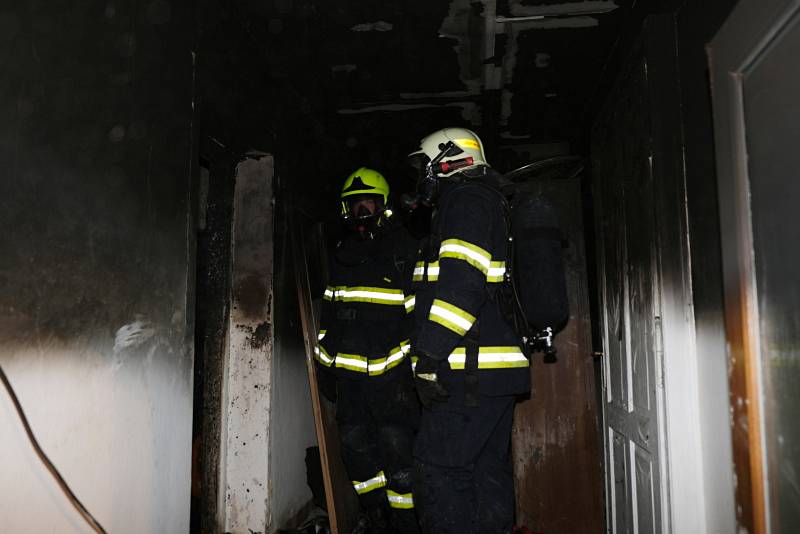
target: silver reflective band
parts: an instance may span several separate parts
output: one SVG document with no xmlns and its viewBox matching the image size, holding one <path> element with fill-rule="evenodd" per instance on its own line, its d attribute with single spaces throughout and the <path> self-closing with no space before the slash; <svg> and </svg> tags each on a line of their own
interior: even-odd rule
<svg viewBox="0 0 800 534">
<path fill-rule="evenodd" d="M 336 363 L 337 367 L 341 367 L 354 368 L 353 370 L 362 370 L 366 371 L 368 369 L 368 365 L 367 361 L 352 358 L 348 358 L 349 355 L 338 353 L 336 356 Z"/>
<path fill-rule="evenodd" d="M 469 331 L 472 326 L 472 322 L 465 318 L 457 314 L 438 305 L 433 304 L 430 309 L 430 315 L 440 317 L 448 322 L 456 325 L 465 331 Z"/>
<path fill-rule="evenodd" d="M 528 367 L 528 360 L 518 347 L 480 347 L 478 357 L 478 369 L 487 369 L 523 367 Z M 464 347 L 457 347 L 448 357 L 448 361 L 452 370 L 464 369 L 466 357 Z"/>
<path fill-rule="evenodd" d="M 352 290 L 342 289 L 334 292 L 335 298 L 344 300 L 362 298 L 374 298 L 399 302 L 404 302 L 404 295 L 401 293 L 391 293 L 366 290 Z"/>
<path fill-rule="evenodd" d="M 318 346 L 314 346 L 314 352 L 318 360 L 323 363 L 329 366 L 334 361 L 325 351 L 325 350 Z"/>
<path fill-rule="evenodd" d="M 425 271 L 424 265 L 416 265 L 413 274 L 414 280 L 420 281 L 424 275 Z M 429 277 L 432 278 L 438 277 L 440 268 L 436 265 L 428 264 L 427 272 Z"/>
<path fill-rule="evenodd" d="M 506 271 L 505 261 L 491 261 L 490 266 L 486 274 L 488 282 L 503 282 Z M 440 266 L 437 262 L 427 264 L 427 281 L 433 282 L 438 280 L 440 273 Z M 413 273 L 412 281 L 419 282 L 423 281 L 425 270 L 425 263 L 419 261 L 415 267 Z"/>
<path fill-rule="evenodd" d="M 414 507 L 412 493 L 401 494 L 391 490 L 387 490 L 387 497 L 391 507 L 393 508 L 406 509 L 410 509 Z"/>
<path fill-rule="evenodd" d="M 452 254 L 452 257 L 469 259 L 477 263 L 485 273 L 490 268 L 491 258 L 485 251 L 475 249 L 480 248 L 474 245 L 468 247 L 466 242 L 461 242 L 457 240 L 447 240 L 441 244 L 439 253 L 440 258 L 449 257 L 448 253 Z"/>
<path fill-rule="evenodd" d="M 490 267 L 488 272 L 487 277 L 489 281 L 502 281 L 503 277 L 506 271 L 504 261 L 501 266 L 494 266 Z M 492 262 L 493 264 L 496 262 Z"/>
<path fill-rule="evenodd" d="M 351 481 L 356 492 L 360 495 L 385 486 L 387 483 L 387 479 L 381 470 L 377 475 L 363 482 L 357 481 Z"/>
<path fill-rule="evenodd" d="M 368 370 L 369 374 L 379 374 L 389 368 L 393 367 L 393 364 L 403 359 L 410 348 L 410 344 L 404 344 L 389 355 L 385 360 L 381 360 L 375 363 L 368 363 Z"/>
</svg>

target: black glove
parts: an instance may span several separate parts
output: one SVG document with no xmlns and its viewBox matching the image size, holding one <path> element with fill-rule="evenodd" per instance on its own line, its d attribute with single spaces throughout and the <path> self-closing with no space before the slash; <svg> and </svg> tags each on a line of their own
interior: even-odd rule
<svg viewBox="0 0 800 534">
<path fill-rule="evenodd" d="M 331 402 L 334 403 L 337 401 L 337 377 L 328 369 L 320 365 L 317 365 L 316 370 L 317 382 L 318 388 L 322 395 Z"/>
<path fill-rule="evenodd" d="M 414 373 L 416 390 L 421 403 L 424 407 L 429 407 L 435 402 L 444 402 L 449 398 L 449 394 L 444 386 L 438 381 L 438 369 L 441 362 L 425 355 L 419 355 Z"/>
</svg>

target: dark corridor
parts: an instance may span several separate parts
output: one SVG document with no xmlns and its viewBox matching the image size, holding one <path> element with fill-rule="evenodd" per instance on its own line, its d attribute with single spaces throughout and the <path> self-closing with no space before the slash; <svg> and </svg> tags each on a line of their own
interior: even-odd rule
<svg viewBox="0 0 800 534">
<path fill-rule="evenodd" d="M 275 353 L 302 353 L 301 313 L 296 300 L 292 240 L 300 220 L 310 248 L 319 252 L 340 233 L 338 196 L 342 181 L 359 166 L 377 168 L 388 178 L 395 199 L 414 188 L 415 173 L 406 160 L 424 135 L 448 125 L 478 131 L 492 167 L 504 174 L 545 159 L 571 163 L 527 178 L 558 205 L 565 237 L 572 318 L 560 337 L 562 356 L 557 364 L 533 363 L 533 396 L 518 406 L 514 434 L 518 522 L 537 534 L 610 531 L 626 519 L 609 516 L 608 447 L 615 447 L 603 422 L 605 323 L 612 234 L 625 241 L 630 261 L 650 261 L 648 235 L 657 235 L 660 248 L 684 259 L 693 323 L 713 331 L 700 348 L 724 356 L 722 264 L 711 94 L 706 47 L 735 5 L 735 0 L 392 0 L 382 1 L 254 0 L 36 1 L 0 7 L 0 300 L 0 361 L 19 386 L 55 457 L 111 531 L 217 532 L 226 494 L 222 477 L 228 445 L 227 399 L 227 352 L 238 326 L 228 319 L 252 295 L 253 317 L 267 309 L 267 318 L 242 334 L 253 351 L 275 339 Z M 270 215 L 270 283 L 237 284 L 234 251 L 247 226 L 236 189 L 249 179 L 241 164 L 267 162 Z M 713 486 L 701 505 L 745 526 L 755 524 L 749 481 L 734 495 Z M 697 421 L 728 439 L 727 402 L 698 408 Z M 308 509 L 269 503 L 262 524 L 273 533 Z M 40 518 L 41 529 L 80 528 L 68 505 Z M 31 506 L 20 499 L 0 511 L 20 526 Z M 670 198 L 657 205 L 623 203 L 632 190 Z M 311 257 L 311 292 L 322 294 L 323 260 Z M 417 237 L 425 233 L 428 213 L 401 216 Z M 26 465 L 21 446 L 0 454 L 16 466 Z M 22 484 L 31 495 L 49 491 L 36 479 Z M 737 470 L 748 462 L 747 450 L 735 444 Z M 280 388 L 269 389 L 270 409 L 280 409 Z M 297 379 L 297 368 L 287 366 L 273 378 Z M 707 465 L 714 463 L 713 440 L 701 451 Z M 25 467 L 15 467 L 11 478 L 30 479 Z M 686 242 L 662 236 L 690 234 Z M 92 431 L 96 440 L 77 446 Z M 140 513 L 118 512 L 129 504 Z M 0 495 L 12 489 L 0 481 Z"/>
</svg>

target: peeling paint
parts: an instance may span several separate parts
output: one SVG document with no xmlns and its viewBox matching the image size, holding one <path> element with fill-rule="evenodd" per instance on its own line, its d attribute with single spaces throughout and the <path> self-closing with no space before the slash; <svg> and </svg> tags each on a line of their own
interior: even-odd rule
<svg viewBox="0 0 800 534">
<path fill-rule="evenodd" d="M 115 336 L 114 350 L 114 354 L 117 355 L 123 350 L 137 347 L 142 345 L 154 336 L 155 330 L 151 323 L 143 319 L 139 319 L 129 324 L 123 326 L 118 329 Z"/>
</svg>

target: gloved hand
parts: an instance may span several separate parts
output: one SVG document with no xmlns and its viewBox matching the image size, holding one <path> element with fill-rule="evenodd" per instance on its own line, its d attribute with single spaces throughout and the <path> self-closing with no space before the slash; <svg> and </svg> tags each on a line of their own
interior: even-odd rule
<svg viewBox="0 0 800 534">
<path fill-rule="evenodd" d="M 421 403 L 424 407 L 429 407 L 435 402 L 443 402 L 449 398 L 449 394 L 444 386 L 438 381 L 438 369 L 441 362 L 434 359 L 426 355 L 419 355 L 414 373 L 416 390 Z"/>
</svg>

